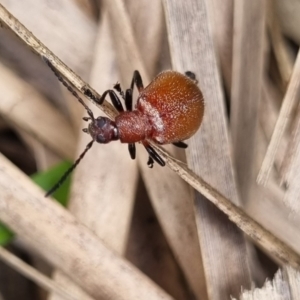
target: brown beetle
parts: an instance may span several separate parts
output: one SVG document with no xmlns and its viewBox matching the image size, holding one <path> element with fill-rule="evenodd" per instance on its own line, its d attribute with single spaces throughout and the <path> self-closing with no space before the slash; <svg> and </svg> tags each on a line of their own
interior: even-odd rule
<svg viewBox="0 0 300 300">
<path fill-rule="evenodd" d="M 135 159 L 136 154 L 135 143 L 140 142 L 144 145 L 149 155 L 148 166 L 152 167 L 155 160 L 160 166 L 164 166 L 165 162 L 147 141 L 149 140 L 161 145 L 171 143 L 182 148 L 188 147 L 183 141 L 189 138 L 197 131 L 201 124 L 204 112 L 204 103 L 202 94 L 196 83 L 195 76 L 193 73 L 187 71 L 185 75 L 174 71 L 166 71 L 158 74 L 148 86 L 144 88 L 141 77 L 138 71 L 135 71 L 133 77 L 130 88 L 124 93 L 118 83 L 113 87 L 121 96 L 124 100 L 127 111 L 125 111 L 121 102 L 115 91 L 111 89 L 104 92 L 100 98 L 96 98 L 89 89 L 85 90 L 85 94 L 101 105 L 108 93 L 112 103 L 119 113 L 116 117 L 114 121 L 106 117 L 101 117 L 95 118 L 92 112 L 78 95 L 72 88 L 61 76 L 48 60 L 44 59 L 58 78 L 78 100 L 85 108 L 89 116 L 82 118 L 86 121 L 90 121 L 88 127 L 82 130 L 91 135 L 92 140 L 71 168 L 66 172 L 58 183 L 48 192 L 46 196 L 52 194 L 62 183 L 78 164 L 84 156 L 87 151 L 92 147 L 94 141 L 103 144 L 111 142 L 109 141 L 119 140 L 123 143 L 128 143 L 128 147 L 131 158 Z M 139 93 L 135 109 L 132 109 L 132 97 L 134 85 L 136 85 Z"/>
</svg>

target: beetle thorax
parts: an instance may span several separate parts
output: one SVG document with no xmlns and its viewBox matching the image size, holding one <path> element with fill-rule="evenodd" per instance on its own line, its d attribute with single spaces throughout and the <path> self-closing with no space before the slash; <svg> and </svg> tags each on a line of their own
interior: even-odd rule
<svg viewBox="0 0 300 300">
<path fill-rule="evenodd" d="M 152 129 L 150 124 L 148 118 L 138 110 L 128 111 L 123 112 L 117 116 L 115 121 L 118 129 L 120 141 L 123 143 L 131 143 L 140 142 L 150 137 L 151 137 L 151 133 Z"/>
</svg>

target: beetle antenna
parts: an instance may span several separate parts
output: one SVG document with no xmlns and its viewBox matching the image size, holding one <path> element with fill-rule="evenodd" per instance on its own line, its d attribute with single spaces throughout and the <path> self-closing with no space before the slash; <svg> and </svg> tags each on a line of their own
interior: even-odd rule
<svg viewBox="0 0 300 300">
<path fill-rule="evenodd" d="M 83 100 L 73 88 L 62 76 L 52 64 L 46 57 L 42 57 L 43 59 L 49 67 L 53 72 L 58 79 L 79 102 L 83 105 L 87 112 L 90 117 L 91 117 L 92 121 L 96 121 L 95 120 L 93 113 L 89 107 L 87 106 Z"/>
<path fill-rule="evenodd" d="M 80 162 L 88 151 L 92 146 L 94 142 L 94 139 L 87 144 L 87 145 L 85 149 L 80 155 L 73 165 L 67 170 L 56 184 L 46 193 L 45 197 L 47 197 L 49 196 L 58 189 L 67 178 L 72 172 Z"/>
</svg>

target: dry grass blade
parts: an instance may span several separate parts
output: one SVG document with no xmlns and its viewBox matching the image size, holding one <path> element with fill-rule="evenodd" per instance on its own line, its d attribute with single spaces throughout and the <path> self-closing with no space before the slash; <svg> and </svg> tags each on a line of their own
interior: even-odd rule
<svg viewBox="0 0 300 300">
<path fill-rule="evenodd" d="M 62 272 L 57 270 L 52 276 L 52 277 L 55 282 L 59 282 L 59 284 L 63 287 L 65 291 L 67 291 L 76 297 L 76 299 L 85 300 L 95 300 L 95 298 L 88 295 L 86 291 L 83 290 L 80 286 L 76 284 L 68 277 Z M 53 292 L 48 296 L 47 300 L 64 300 L 64 298 L 60 295 L 57 293 L 53 293 Z"/>
<path fill-rule="evenodd" d="M 122 81 L 129 87 L 131 77 L 127 79 L 128 74 L 133 74 L 133 70 L 139 70 L 144 81 L 149 82 L 150 80 L 141 58 L 137 43 L 134 37 L 134 33 L 129 20 L 126 10 L 125 5 L 123 1 L 117 0 L 111 1 L 105 0 L 103 2 L 110 16 L 112 32 L 115 42 L 119 39 L 116 49 L 118 62 L 121 64 L 125 63 L 125 67 L 126 66 L 130 68 L 128 69 L 124 67 L 120 70 L 121 74 Z M 128 51 L 130 48 L 130 55 L 128 55 Z M 127 81 L 124 80 L 126 77 Z M 126 74 L 126 76 L 122 75 Z"/>
<path fill-rule="evenodd" d="M 221 210 L 248 235 L 258 244 L 262 246 L 265 250 L 271 253 L 283 262 L 299 268 L 300 264 L 300 257 L 294 251 L 278 240 L 266 230 L 250 218 L 240 209 L 201 179 L 190 170 L 169 156 L 160 148 L 154 145 L 153 145 L 166 160 L 169 166 L 181 176 L 181 177 L 213 203 Z M 26 43 L 36 52 L 40 55 L 44 55 L 53 61 L 58 70 L 81 91 L 87 86 L 85 83 L 68 68 L 52 53 L 34 37 L 31 33 L 0 5 L 0 18 L 2 23 L 8 26 Z M 109 116 L 114 116 L 115 112 L 111 109 L 111 105 L 105 107 L 105 112 L 108 112 Z M 4 215 L 3 220 L 7 219 L 10 216 Z"/>
<path fill-rule="evenodd" d="M 268 13 L 267 17 L 268 25 L 270 36 L 270 38 L 274 52 L 278 65 L 279 70 L 282 82 L 282 88 L 286 88 L 292 72 L 292 62 L 284 42 L 283 36 L 280 29 L 278 17 L 275 6 L 275 1 L 267 0 L 268 9 Z"/>
<path fill-rule="evenodd" d="M 300 268 L 300 255 L 286 245 L 263 227 L 248 216 L 243 210 L 227 199 L 202 179 L 181 163 L 180 163 L 172 157 L 166 152 L 156 146 L 156 149 L 168 163 L 169 166 L 182 178 L 186 181 L 200 193 L 209 200 L 223 212 L 228 216 L 230 220 L 234 223 L 256 243 L 284 264 L 287 264 L 298 269 Z"/>
<path fill-rule="evenodd" d="M 268 189 L 261 186 L 258 187 L 256 192 L 253 196 L 253 200 L 248 202 L 245 207 L 245 211 L 255 220 L 261 225 L 269 230 L 274 234 L 282 241 L 287 245 L 293 249 L 298 253 L 300 253 L 300 234 L 299 230 L 300 226 L 300 220 L 296 218 L 290 217 L 287 225 L 287 219 L 291 214 L 289 209 L 282 200 L 284 197 L 284 193 L 277 185 L 269 183 Z"/>
<path fill-rule="evenodd" d="M 137 166 L 132 160 L 128 158 L 127 145 L 119 143 L 111 143 L 109 146 L 105 146 L 99 151 L 98 145 L 92 149 L 90 155 L 85 159 L 85 163 L 79 166 L 74 179 L 76 183 L 72 189 L 72 194 L 70 206 L 70 210 L 77 216 L 79 220 L 88 227 L 93 229 L 96 234 L 112 249 L 121 254 L 124 254 L 126 246 L 127 238 L 135 195 L 138 171 Z M 91 79 L 91 83 L 98 90 L 106 90 L 111 87 L 113 83 L 117 81 L 118 75 L 117 68 L 114 63 L 115 59 L 115 54 L 113 48 L 113 43 L 110 38 L 108 16 L 106 10 L 102 16 L 102 21 L 99 25 L 99 31 L 95 53 Z M 86 134 L 80 138 L 79 149 L 80 153 L 90 139 Z M 98 78 L 101 71 L 104 74 L 103 78 Z M 81 126 L 86 126 L 86 122 Z M 94 165 L 96 160 L 97 166 Z"/>
<path fill-rule="evenodd" d="M 270 142 L 263 162 L 257 179 L 258 183 L 265 185 L 267 183 L 270 172 L 273 166 L 276 154 L 281 142 L 284 133 L 291 117 L 292 110 L 295 106 L 296 102 L 299 97 L 300 93 L 300 85 L 299 81 L 300 73 L 300 52 L 298 52 L 297 58 L 294 67 L 290 81 L 285 95 L 277 122 Z"/>
<path fill-rule="evenodd" d="M 233 16 L 234 0 L 213 0 L 207 2 L 208 6 L 207 7 L 208 9 L 209 19 L 213 20 L 212 24 L 212 33 L 214 38 L 214 42 L 218 56 L 220 60 L 220 66 L 223 77 L 226 90 L 230 94 L 231 89 L 232 73 L 232 48 L 233 38 L 232 40 L 233 32 Z"/>
<path fill-rule="evenodd" d="M 227 133 L 227 122 L 223 94 L 219 77 L 212 36 L 210 30 L 211 25 L 207 13 L 206 7 L 208 6 L 206 1 L 187 1 L 183 3 L 164 0 L 169 36 L 169 40 L 173 67 L 182 72 L 189 70 L 194 71 L 205 100 L 205 110 L 203 122 L 200 129 L 190 140 L 187 159 L 190 167 L 196 174 L 200 174 L 208 182 L 237 204 L 237 193 L 235 185 L 229 147 L 229 141 Z M 224 299 L 224 295 L 238 295 L 241 286 L 249 286 L 251 282 L 246 247 L 246 241 L 242 233 L 219 211 L 204 199 L 202 191 L 202 195 L 196 194 L 196 217 L 199 237 L 209 297 L 213 299 Z M 177 167 L 179 174 L 183 176 Z"/>
<path fill-rule="evenodd" d="M 286 175 L 285 176 L 285 181 L 287 184 L 288 188 L 285 194 L 284 200 L 287 205 L 291 210 L 299 215 L 300 213 L 300 184 L 299 186 L 300 155 L 300 111 L 298 111 L 297 125 L 295 131 L 293 135 L 293 139 L 290 146 L 291 151 L 292 155 L 291 155 L 289 163 L 289 167 Z"/>
<path fill-rule="evenodd" d="M 300 23 L 299 16 L 300 12 L 300 8 L 298 0 L 287 0 L 283 1 L 279 0 L 274 1 L 276 8 L 277 6 L 277 10 L 282 28 L 283 33 L 288 37 L 295 41 L 299 46 L 300 43 L 300 35 L 299 31 Z"/>
<path fill-rule="evenodd" d="M 87 58 L 93 45 L 96 32 L 96 26 L 95 22 L 87 17 L 78 7 L 75 1 L 63 0 L 59 2 L 27 0 L 21 2 L 6 0 L 1 0 L 1 3 L 5 8 L 14 13 L 14 16 L 21 19 L 23 24 L 28 28 L 34 29 L 34 31 L 41 41 L 47 41 L 47 46 L 60 56 L 67 64 L 72 66 L 79 73 L 88 74 L 84 70 L 91 62 L 91 58 Z M 21 34 L 22 28 L 19 28 Z"/>
<path fill-rule="evenodd" d="M 130 264 L 111 251 L 88 229 L 76 221 L 76 219 L 59 204 L 44 197 L 43 193 L 26 175 L 22 173 L 10 162 L 4 157 L 0 155 L 0 219 L 47 259 L 54 266 L 61 269 L 65 274 L 93 297 L 97 298 L 124 299 L 173 299 Z"/>
<path fill-rule="evenodd" d="M 205 286 L 205 281 L 201 266 L 201 255 L 199 247 L 195 221 L 193 214 L 193 208 L 189 190 L 185 183 L 175 174 L 167 168 L 153 168 L 150 173 L 146 162 L 148 158 L 145 150 L 141 148 L 138 152 L 139 165 L 142 172 L 143 178 L 157 216 L 177 260 L 186 276 L 188 282 L 193 291 L 198 298 L 204 297 L 206 293 Z M 157 57 L 161 49 L 160 36 L 163 34 L 158 34 L 158 26 L 162 31 L 164 27 L 161 8 L 160 7 L 161 3 L 152 1 L 151 4 L 146 0 L 144 4 L 149 7 L 143 11 L 147 13 L 147 17 L 141 17 L 142 11 L 135 7 L 135 11 L 144 23 L 140 26 L 136 25 L 135 31 L 131 25 L 129 15 L 127 12 L 123 1 L 117 0 L 115 1 L 106 1 L 105 3 L 110 15 L 114 39 L 118 55 L 118 63 L 123 81 L 127 86 L 131 78 L 127 75 L 133 73 L 134 69 L 138 69 L 142 73 L 145 86 L 149 83 L 149 78 L 154 75 L 157 62 Z M 142 45 L 140 45 L 140 52 L 135 37 L 141 36 Z M 151 55 L 148 55 L 149 49 L 153 49 Z M 138 5 L 144 6 L 142 1 Z M 153 14 L 153 9 L 158 13 Z M 134 19 L 138 16 L 130 16 Z M 153 27 L 155 32 L 151 34 Z M 133 5 L 137 6 L 135 0 Z M 153 16 L 152 21 L 148 19 Z M 145 37 L 145 32 L 149 33 Z M 154 21 L 155 25 L 151 26 Z M 144 58 L 143 62 L 140 57 Z"/>
<path fill-rule="evenodd" d="M 237 174 L 237 180 L 240 194 L 243 201 L 246 202 L 248 196 L 256 175 L 253 162 L 255 152 L 256 134 L 258 122 L 258 114 L 262 88 L 261 84 L 264 68 L 263 58 L 264 54 L 266 1 L 257 0 L 251 1 L 235 1 L 235 9 L 233 53 L 233 70 L 231 104 L 231 116 L 230 123 L 233 148 L 233 153 Z"/>
<path fill-rule="evenodd" d="M 43 58 L 44 57 L 48 59 L 52 64 L 71 84 L 75 88 L 84 94 L 88 88 L 95 96 L 99 98 L 100 96 L 96 91 L 87 84 L 69 68 L 56 56 L 46 47 L 23 25 L 6 10 L 3 5 L 0 4 L 0 15 L 1 23 L 9 28 L 27 45 L 36 53 Z M 94 100 L 89 100 L 97 106 L 101 108 L 109 117 L 113 118 L 116 116 L 116 112 L 112 105 L 105 100 L 101 107 Z"/>
<path fill-rule="evenodd" d="M 288 267 L 284 269 L 284 274 L 285 280 L 287 280 L 289 285 L 289 289 L 291 294 L 291 299 L 300 299 L 300 273 L 296 270 Z"/>
<path fill-rule="evenodd" d="M 27 264 L 4 248 L 0 246 L 0 255 L 1 259 L 12 267 L 17 270 L 26 277 L 32 280 L 39 285 L 48 291 L 60 295 L 64 299 L 69 300 L 73 300 L 80 299 L 69 293 L 65 291 L 65 290 L 62 286 L 58 284 Z"/>
<path fill-rule="evenodd" d="M 264 134 L 264 147 L 261 151 L 261 154 L 256 164 L 256 172 L 258 172 L 261 167 L 261 164 L 264 158 L 268 144 L 271 139 L 273 132 L 274 128 L 276 124 L 280 108 L 277 104 L 280 103 L 280 95 L 277 89 L 272 84 L 269 79 L 265 77 L 263 80 L 262 95 L 262 99 L 260 103 L 259 114 L 259 122 Z M 288 143 L 288 137 L 284 135 L 282 138 L 281 147 L 277 151 L 277 155 L 274 162 L 275 166 L 275 170 L 273 171 L 280 170 L 282 173 L 282 161 L 285 156 Z"/>
<path fill-rule="evenodd" d="M 70 211 L 75 215 L 80 222 L 90 228 L 109 247 L 121 255 L 124 255 L 131 218 L 133 204 L 135 196 L 137 177 L 137 165 L 129 159 L 127 151 L 124 151 L 126 146 L 119 143 L 113 143 L 108 147 L 103 146 L 100 152 L 97 146 L 92 148 L 89 154 L 85 159 L 84 164 L 79 165 L 75 172 L 70 201 L 69 206 Z M 111 87 L 118 77 L 116 67 L 114 68 L 115 55 L 110 35 L 107 12 L 103 11 L 98 33 L 91 78 L 91 82 L 97 90 L 105 90 Z M 64 274 L 58 271 L 55 275 L 55 279 L 60 282 L 63 281 L 65 288 L 68 290 L 76 288 L 67 278 L 64 278 Z M 90 136 L 84 135 L 79 140 L 79 152 L 81 152 L 90 139 Z M 52 295 L 50 299 L 61 299 L 56 295 Z M 103 78 L 99 78 L 99 74 L 105 74 Z M 81 126 L 86 128 L 86 122 Z M 94 165 L 96 160 L 97 166 Z"/>
<path fill-rule="evenodd" d="M 147 153 L 140 148 L 141 153 L 139 161 L 143 176 L 151 201 L 165 234 L 178 262 L 186 276 L 188 281 L 196 296 L 200 299 L 205 299 L 206 291 L 206 282 L 203 270 L 202 260 L 193 208 L 193 204 L 189 187 L 184 181 L 168 168 L 151 170 L 151 175 L 144 162 L 147 161 Z"/>
<path fill-rule="evenodd" d="M 0 2 L 17 17 L 28 28 L 34 31 L 35 35 L 39 37 L 39 39 L 47 44 L 47 47 L 53 51 L 69 66 L 84 78 L 87 78 L 87 69 L 90 68 L 91 60 L 91 50 L 94 46 L 96 30 L 96 23 L 84 13 L 73 0 L 65 0 L 57 2 L 27 0 L 20 2 L 5 0 Z M 74 105 L 74 98 L 63 88 L 62 93 L 66 95 L 63 102 L 59 99 L 68 110 L 70 118 L 73 122 L 75 128 L 78 128 L 78 122 L 82 113 L 82 107 L 78 105 Z M 21 47 L 15 50 L 16 57 L 20 54 L 21 66 L 23 63 L 22 52 L 18 51 Z M 33 69 L 38 64 L 35 57 L 32 62 Z M 90 0 L 82 0 L 81 2 L 87 2 Z M 9 56 L 13 57 L 14 53 Z M 46 82 L 45 86 L 49 86 Z"/>
<path fill-rule="evenodd" d="M 4 65 L 0 64 L 0 70 L 1 76 L 0 87 L 3 98 L 0 103 L 0 113 L 4 118 L 24 132 L 30 133 L 40 141 L 58 154 L 65 158 L 72 159 L 75 151 L 75 135 L 63 115 L 56 109 L 47 103 L 46 99 L 39 94 L 30 86 L 11 72 Z M 46 116 L 42 112 L 47 112 Z M 39 123 L 39 127 L 35 125 Z M 60 127 L 60 131 L 56 129 Z"/>
<path fill-rule="evenodd" d="M 279 300 L 283 299 L 288 300 L 299 299 L 300 295 L 300 277 L 300 273 L 291 268 L 286 268 L 283 270 L 279 270 L 275 275 L 273 281 L 267 281 L 262 288 L 258 289 L 253 289 L 249 291 L 244 291 L 239 299 L 242 300 L 266 300 L 270 299 L 275 300 Z"/>
</svg>

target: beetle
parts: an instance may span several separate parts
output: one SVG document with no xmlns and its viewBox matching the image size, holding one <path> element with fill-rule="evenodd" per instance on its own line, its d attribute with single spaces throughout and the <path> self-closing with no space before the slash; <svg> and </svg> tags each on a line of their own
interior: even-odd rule
<svg viewBox="0 0 300 300">
<path fill-rule="evenodd" d="M 84 151 L 70 168 L 53 188 L 47 192 L 46 197 L 54 192 L 74 169 L 92 146 L 94 142 L 105 144 L 119 139 L 121 143 L 127 143 L 129 152 L 132 159 L 135 159 L 136 153 L 135 143 L 139 142 L 143 144 L 149 155 L 148 166 L 153 167 L 154 161 L 160 165 L 165 167 L 165 162 L 147 141 L 152 141 L 160 145 L 169 144 L 173 144 L 178 147 L 184 148 L 188 147 L 183 141 L 191 137 L 199 128 L 202 122 L 204 111 L 204 101 L 202 93 L 198 86 L 194 73 L 188 71 L 184 74 L 174 71 L 165 71 L 158 74 L 145 89 L 139 71 L 134 71 L 130 87 L 124 93 L 119 83 L 115 84 L 113 89 L 106 90 L 99 99 L 88 88 L 83 93 L 101 105 L 108 94 L 113 105 L 119 113 L 114 120 L 102 116 L 95 118 L 93 113 L 76 92 L 57 71 L 48 59 L 44 58 L 44 60 L 57 77 L 86 109 L 88 116 L 82 119 L 89 122 L 88 127 L 82 130 L 92 136 L 92 141 L 88 143 Z M 132 107 L 134 84 L 139 92 L 135 108 Z M 124 109 L 119 97 L 116 92 L 118 92 L 125 103 L 126 111 Z"/>
</svg>

